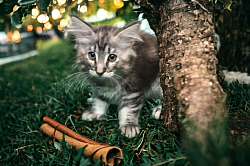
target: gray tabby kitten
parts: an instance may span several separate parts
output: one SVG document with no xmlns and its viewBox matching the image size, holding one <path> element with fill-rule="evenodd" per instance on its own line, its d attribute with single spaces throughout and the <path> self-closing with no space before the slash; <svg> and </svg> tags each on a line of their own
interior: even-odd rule
<svg viewBox="0 0 250 166">
<path fill-rule="evenodd" d="M 138 118 L 142 107 L 146 99 L 162 99 L 162 90 L 160 86 L 160 80 L 158 76 L 159 72 L 157 42 L 155 37 L 139 30 L 140 26 L 140 22 L 133 23 L 123 28 L 119 28 L 105 25 L 103 26 L 94 26 L 82 20 L 76 16 L 71 15 L 71 26 L 68 27 L 66 31 L 67 35 L 75 40 L 76 56 L 76 62 L 80 71 L 85 73 L 88 82 L 92 88 L 92 99 L 93 103 L 91 109 L 84 112 L 81 119 L 90 121 L 103 119 L 110 104 L 114 104 L 118 106 L 119 126 L 120 133 L 125 136 L 131 138 L 136 136 L 140 133 L 139 129 Z M 153 117 L 159 119 L 162 107 L 161 105 L 153 109 Z"/>
</svg>

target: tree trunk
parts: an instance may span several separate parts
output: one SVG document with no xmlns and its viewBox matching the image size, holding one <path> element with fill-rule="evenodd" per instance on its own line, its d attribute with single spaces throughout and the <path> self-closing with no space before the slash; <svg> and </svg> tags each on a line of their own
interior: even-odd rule
<svg viewBox="0 0 250 166">
<path fill-rule="evenodd" d="M 215 43 L 213 19 L 214 5 L 212 0 L 168 0 L 164 1 L 142 0 L 136 0 L 141 8 L 145 18 L 147 18 L 152 28 L 156 33 L 158 41 L 161 77 L 161 83 L 163 90 L 163 112 L 165 119 L 165 124 L 170 132 L 179 132 L 178 114 L 180 119 L 187 117 L 188 120 L 197 124 L 200 129 L 205 129 L 209 123 L 213 121 L 217 111 L 223 113 L 224 109 L 217 109 L 218 107 L 222 108 L 222 99 L 224 93 L 216 77 L 216 63 L 217 65 L 216 51 L 214 45 Z"/>
</svg>

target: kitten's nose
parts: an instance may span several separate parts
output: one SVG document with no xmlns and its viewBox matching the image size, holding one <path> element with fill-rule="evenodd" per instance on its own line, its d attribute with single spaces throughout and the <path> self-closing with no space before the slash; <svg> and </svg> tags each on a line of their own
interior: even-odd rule
<svg viewBox="0 0 250 166">
<path fill-rule="evenodd" d="M 96 69 L 96 73 L 100 76 L 101 76 L 105 73 L 106 69 L 106 68 L 102 66 L 104 65 L 97 65 Z"/>
<path fill-rule="evenodd" d="M 96 73 L 100 76 L 102 76 L 105 71 L 100 72 L 96 71 Z"/>
</svg>

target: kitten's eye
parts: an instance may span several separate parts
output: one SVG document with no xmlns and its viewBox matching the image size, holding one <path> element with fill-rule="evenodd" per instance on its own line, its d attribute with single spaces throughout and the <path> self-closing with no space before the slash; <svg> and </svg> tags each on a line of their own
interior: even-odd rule
<svg viewBox="0 0 250 166">
<path fill-rule="evenodd" d="M 96 58 L 96 56 L 94 52 L 89 52 L 88 55 L 91 60 L 95 60 Z"/>
<path fill-rule="evenodd" d="M 108 58 L 108 60 L 114 62 L 117 58 L 117 56 L 113 54 L 110 54 Z"/>
</svg>

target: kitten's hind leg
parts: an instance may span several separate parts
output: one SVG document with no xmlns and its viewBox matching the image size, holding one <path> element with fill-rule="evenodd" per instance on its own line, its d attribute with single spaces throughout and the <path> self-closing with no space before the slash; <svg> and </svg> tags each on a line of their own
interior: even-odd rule
<svg viewBox="0 0 250 166">
<path fill-rule="evenodd" d="M 161 112 L 162 108 L 162 105 L 159 105 L 153 108 L 152 117 L 156 119 L 159 119 L 160 117 Z"/>
<path fill-rule="evenodd" d="M 95 120 L 99 120 L 103 119 L 106 113 L 109 106 L 109 104 L 107 102 L 97 98 L 93 98 L 93 102 L 92 105 L 91 110 L 86 110 L 82 115 L 82 119 L 84 120 L 91 121 Z"/>
</svg>

